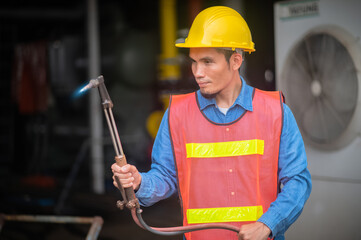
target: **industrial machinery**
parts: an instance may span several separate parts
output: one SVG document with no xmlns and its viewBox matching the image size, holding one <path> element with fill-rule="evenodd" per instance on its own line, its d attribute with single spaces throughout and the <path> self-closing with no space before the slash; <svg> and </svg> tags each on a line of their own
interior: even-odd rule
<svg viewBox="0 0 361 240">
<path fill-rule="evenodd" d="M 155 228 L 147 225 L 142 218 L 142 210 L 136 197 L 132 187 L 122 189 L 119 179 L 116 177 L 117 184 L 120 188 L 123 200 L 117 202 L 117 206 L 122 210 L 125 206 L 131 211 L 133 219 L 138 226 L 153 233 L 160 235 L 169 236 L 181 234 L 193 231 L 197 231 L 207 229 L 223 229 L 232 231 L 236 233 L 240 231 L 239 227 L 228 224 L 218 223 L 200 224 L 189 226 L 185 226 L 162 228 Z M 116 156 L 115 157 L 115 161 L 119 166 L 123 166 L 127 164 L 127 161 L 122 147 L 117 128 L 112 111 L 113 105 L 105 85 L 103 76 L 100 76 L 95 79 L 90 80 L 88 84 L 80 90 L 80 93 L 92 88 L 98 88 L 101 102 L 109 129 L 110 133 Z"/>
<path fill-rule="evenodd" d="M 361 212 L 359 201 L 361 197 L 361 101 L 361 29 L 359 25 L 361 18 L 359 11 L 361 7 L 361 1 L 355 0 L 340 1 L 336 0 L 311 0 L 309 1 L 286 1 L 275 3 L 274 8 L 275 38 L 276 68 L 276 88 L 284 93 L 286 102 L 290 107 L 294 114 L 301 132 L 304 138 L 309 167 L 313 182 L 313 187 L 311 195 L 299 220 L 286 234 L 286 238 L 295 239 L 361 239 L 359 216 Z"/>
</svg>

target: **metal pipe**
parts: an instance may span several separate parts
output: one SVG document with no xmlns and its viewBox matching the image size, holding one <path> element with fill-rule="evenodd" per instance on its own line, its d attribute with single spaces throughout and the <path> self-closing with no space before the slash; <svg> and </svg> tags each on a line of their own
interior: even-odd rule
<svg viewBox="0 0 361 240">
<path fill-rule="evenodd" d="M 92 224 L 86 236 L 86 240 L 95 240 L 97 239 L 103 224 L 103 218 L 99 216 L 91 217 L 83 217 L 63 216 L 41 215 L 10 215 L 0 214 L 0 232 L 3 225 L 4 221 L 9 221 L 32 222 L 54 223 L 61 224 L 67 223 L 82 224 Z"/>
<path fill-rule="evenodd" d="M 13 221 L 34 222 L 42 222 L 61 223 L 59 224 L 66 223 L 73 223 L 86 224 L 90 224 L 92 223 L 94 218 L 92 217 L 83 217 L 63 216 L 43 215 L 4 215 L 4 220 L 7 221 Z"/>
<path fill-rule="evenodd" d="M 107 122 L 111 137 L 113 145 L 116 155 L 116 159 L 123 157 L 119 154 L 122 153 L 123 155 L 123 151 L 122 148 L 120 144 L 119 135 L 115 124 L 113 115 L 109 106 L 108 108 L 104 108 L 104 112 Z M 125 191 L 121 186 L 121 185 L 120 181 L 118 177 L 115 177 L 115 181 L 116 181 L 124 201 L 119 203 L 120 208 L 123 208 L 126 203 L 128 202 L 127 197 Z M 114 136 L 117 136 L 117 140 L 115 139 L 116 137 Z M 119 142 L 119 144 L 116 143 Z M 111 116 L 110 114 L 111 112 Z"/>
<path fill-rule="evenodd" d="M 97 93 L 92 91 L 90 94 L 90 107 L 89 111 L 90 117 L 91 143 L 91 164 L 92 186 L 93 191 L 98 194 L 101 194 L 105 192 L 104 179 L 104 165 L 103 142 L 103 126 L 101 113 L 101 109 L 98 107 L 99 101 Z M 88 72 L 89 78 L 94 78 L 100 74 L 100 57 L 99 36 L 98 25 L 97 4 L 97 0 L 87 0 L 87 19 L 88 41 L 88 55 L 89 59 Z"/>
<path fill-rule="evenodd" d="M 113 131 L 110 131 L 111 138 L 112 140 L 113 146 L 117 157 L 118 156 L 120 155 L 120 152 L 117 146 L 115 138 L 115 135 Z M 104 113 L 106 118 L 109 129 L 110 130 L 111 130 L 111 123 L 109 115 L 107 111 L 108 111 L 108 109 L 104 109 Z"/>
<path fill-rule="evenodd" d="M 93 219 L 93 221 L 91 227 L 88 232 L 86 239 L 87 240 L 96 240 L 101 230 L 103 223 L 104 222 L 102 218 L 98 216 L 95 216 Z"/>
<path fill-rule="evenodd" d="M 123 150 L 119 136 L 119 135 L 116 125 L 112 111 L 111 107 L 110 109 L 109 107 L 109 112 L 112 125 L 112 129 L 114 130 L 115 138 L 116 136 L 117 145 L 119 149 L 119 154 L 121 154 L 117 156 L 124 156 L 124 154 Z"/>
<path fill-rule="evenodd" d="M 176 0 L 160 0 L 160 20 L 161 42 L 161 53 L 159 66 L 160 70 L 160 80 L 180 80 L 180 68 L 177 59 L 178 52 L 175 46 L 176 34 Z"/>
</svg>

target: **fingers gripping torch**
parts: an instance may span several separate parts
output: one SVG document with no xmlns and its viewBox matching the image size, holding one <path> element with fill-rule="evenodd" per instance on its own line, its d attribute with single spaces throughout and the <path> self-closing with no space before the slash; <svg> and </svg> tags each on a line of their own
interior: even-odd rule
<svg viewBox="0 0 361 240">
<path fill-rule="evenodd" d="M 117 207 L 123 210 L 125 205 L 131 211 L 133 219 L 138 226 L 151 232 L 160 235 L 170 236 L 174 235 L 183 234 L 188 232 L 209 229 L 223 229 L 233 231 L 237 233 L 240 231 L 240 228 L 229 224 L 214 223 L 193 225 L 189 226 L 184 226 L 160 228 L 150 227 L 144 221 L 141 214 L 143 212 L 140 208 L 139 202 L 135 195 L 133 187 L 123 188 L 118 178 L 114 177 L 122 195 L 123 201 L 117 201 Z M 112 111 L 113 105 L 105 85 L 103 76 L 100 76 L 95 79 L 90 80 L 88 84 L 79 91 L 83 92 L 91 88 L 98 88 L 100 96 L 101 102 L 109 129 L 116 155 L 115 158 L 116 163 L 121 167 L 127 164 L 126 158 L 124 154 L 117 129 Z"/>
</svg>

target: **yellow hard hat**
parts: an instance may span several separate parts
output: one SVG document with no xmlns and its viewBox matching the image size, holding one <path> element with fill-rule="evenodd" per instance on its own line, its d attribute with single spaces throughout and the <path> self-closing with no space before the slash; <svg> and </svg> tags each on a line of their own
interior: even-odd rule
<svg viewBox="0 0 361 240">
<path fill-rule="evenodd" d="M 184 43 L 176 43 L 176 47 L 188 48 L 205 47 L 210 47 L 233 48 L 231 49 L 240 48 L 245 51 L 250 53 L 255 51 L 254 45 L 248 25 L 239 13 L 231 8 L 223 6 L 214 6 L 206 9 L 199 13 L 193 22 L 188 35 Z"/>
</svg>

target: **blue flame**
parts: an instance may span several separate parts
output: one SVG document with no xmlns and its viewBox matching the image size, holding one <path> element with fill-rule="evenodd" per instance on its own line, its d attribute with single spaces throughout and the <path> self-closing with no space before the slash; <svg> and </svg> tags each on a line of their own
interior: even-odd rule
<svg viewBox="0 0 361 240">
<path fill-rule="evenodd" d="M 72 99 L 75 99 L 80 97 L 86 93 L 90 88 L 86 88 L 88 89 L 84 88 L 89 84 L 87 83 L 86 83 L 82 85 L 76 89 L 72 95 Z"/>
</svg>

